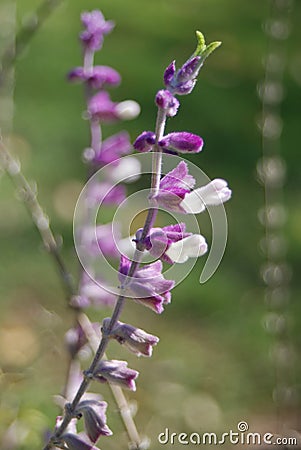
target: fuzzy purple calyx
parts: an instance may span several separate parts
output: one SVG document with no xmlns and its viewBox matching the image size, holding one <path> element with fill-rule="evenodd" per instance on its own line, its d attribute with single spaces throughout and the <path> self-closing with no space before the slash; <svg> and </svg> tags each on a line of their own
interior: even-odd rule
<svg viewBox="0 0 301 450">
<path fill-rule="evenodd" d="M 159 146 L 163 148 L 163 150 L 171 150 L 176 152 L 185 153 L 197 153 L 201 151 L 203 147 L 203 139 L 199 136 L 192 133 L 186 132 L 172 132 L 162 138 L 159 142 Z"/>
<path fill-rule="evenodd" d="M 168 117 L 172 117 L 176 115 L 180 104 L 178 100 L 167 90 L 159 90 L 157 94 L 155 100 L 156 104 L 159 108 L 163 109 Z"/>
<path fill-rule="evenodd" d="M 107 66 L 95 66 L 88 72 L 86 72 L 83 67 L 77 67 L 70 71 L 68 75 L 69 81 L 74 82 L 87 82 L 89 86 L 95 89 L 103 89 L 104 87 L 115 86 L 119 85 L 121 81 L 121 77 L 119 73 L 111 67 Z"/>
<path fill-rule="evenodd" d="M 147 152 L 152 150 L 152 148 L 156 141 L 156 136 L 154 132 L 149 131 L 145 131 L 139 135 L 135 141 L 133 145 L 134 149 L 140 152 Z"/>
</svg>

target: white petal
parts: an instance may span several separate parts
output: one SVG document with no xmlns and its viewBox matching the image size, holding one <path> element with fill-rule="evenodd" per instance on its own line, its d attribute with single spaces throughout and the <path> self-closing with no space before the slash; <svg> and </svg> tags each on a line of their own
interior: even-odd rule
<svg viewBox="0 0 301 450">
<path fill-rule="evenodd" d="M 178 263 L 183 263 L 187 261 L 189 257 L 195 258 L 200 256 L 206 253 L 208 248 L 205 238 L 201 235 L 193 235 L 185 238 L 177 242 L 171 244 L 169 248 L 166 252 L 166 254 L 173 262 Z"/>
<path fill-rule="evenodd" d="M 112 181 L 117 183 L 124 180 L 125 182 L 130 183 L 135 181 L 140 178 L 141 172 L 141 166 L 140 162 L 137 158 L 133 157 L 120 158 L 118 165 L 115 167 L 110 166 L 110 177 Z"/>
<path fill-rule="evenodd" d="M 132 100 L 127 100 L 120 103 L 116 106 L 116 110 L 118 117 L 122 120 L 130 120 L 135 118 L 139 115 L 141 110 L 140 105 L 136 102 Z"/>
<path fill-rule="evenodd" d="M 204 211 L 206 205 L 219 205 L 225 202 L 230 199 L 232 192 L 228 187 L 227 182 L 222 179 L 215 179 L 206 185 L 196 189 L 190 193 L 186 194 L 184 199 L 180 205 L 184 208 L 187 213 L 199 213 Z"/>
<path fill-rule="evenodd" d="M 185 195 L 185 197 L 180 204 L 180 206 L 187 212 L 185 213 L 195 214 L 199 213 L 205 210 L 205 206 L 202 197 L 198 191 L 198 189 L 197 189 Z"/>
</svg>

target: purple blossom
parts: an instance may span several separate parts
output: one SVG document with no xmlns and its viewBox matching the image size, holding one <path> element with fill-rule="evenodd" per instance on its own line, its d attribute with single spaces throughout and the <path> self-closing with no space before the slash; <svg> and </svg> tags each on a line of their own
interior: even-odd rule
<svg viewBox="0 0 301 450">
<path fill-rule="evenodd" d="M 93 378 L 97 381 L 104 382 L 108 382 L 119 385 L 124 388 L 134 391 L 136 390 L 136 385 L 134 380 L 138 377 L 139 373 L 136 371 L 127 367 L 127 361 L 111 360 L 101 360 L 98 364 L 93 374 Z"/>
<path fill-rule="evenodd" d="M 197 153 L 201 151 L 203 146 L 203 140 L 200 136 L 187 132 L 173 132 L 163 137 L 158 143 L 164 152 L 171 153 Z M 149 131 L 145 131 L 139 135 L 133 145 L 136 150 L 142 152 L 147 152 L 151 151 L 156 141 L 156 136 L 154 132 Z"/>
<path fill-rule="evenodd" d="M 88 104 L 88 111 L 92 118 L 99 120 L 99 121 L 108 123 L 113 122 L 119 119 L 116 108 L 117 104 L 111 101 L 110 96 L 107 91 L 100 91 L 91 98 Z"/>
<path fill-rule="evenodd" d="M 116 241 L 120 241 L 119 240 L 121 236 L 117 224 L 114 224 L 114 235 L 113 232 L 113 224 L 111 223 L 99 225 L 84 227 L 81 234 L 81 243 L 90 254 L 96 257 L 102 254 L 108 257 L 119 257 L 119 253 L 117 248 Z"/>
<path fill-rule="evenodd" d="M 88 49 L 92 51 L 96 51 L 101 49 L 103 43 L 104 35 L 108 34 L 114 27 L 114 23 L 111 21 L 105 21 L 103 14 L 99 10 L 95 10 L 91 12 L 86 12 L 82 13 L 81 18 L 82 23 L 86 29 L 80 33 L 80 38 L 83 43 Z"/>
<path fill-rule="evenodd" d="M 156 199 L 159 205 L 169 210 L 176 212 L 185 212 L 185 210 L 181 207 L 181 203 L 187 193 L 189 193 L 195 184 L 195 180 L 188 172 L 188 168 L 187 164 L 182 160 L 178 165 L 178 166 L 166 175 L 161 179 L 160 184 L 159 191 L 156 197 Z"/>
<path fill-rule="evenodd" d="M 121 284 L 126 283 L 125 295 L 132 298 L 135 301 L 144 305 L 159 314 L 163 312 L 164 308 L 164 304 L 170 303 L 171 299 L 171 295 L 170 291 L 174 286 L 175 282 L 172 280 L 166 280 L 162 274 L 162 265 L 161 260 L 139 268 L 136 272 L 134 276 L 129 279 L 127 277 L 131 263 L 126 257 L 122 256 L 121 258 L 119 272 L 119 279 Z"/>
<path fill-rule="evenodd" d="M 107 403 L 103 401 L 89 400 L 82 400 L 77 406 L 74 413 L 76 416 L 83 415 L 85 424 L 85 429 L 88 436 L 91 441 L 95 443 L 101 435 L 104 436 L 108 436 L 112 435 L 112 431 L 109 428 L 106 423 L 106 415 Z"/>
<path fill-rule="evenodd" d="M 116 86 L 120 84 L 121 79 L 120 75 L 117 71 L 112 68 L 108 66 L 95 66 L 88 72 L 86 72 L 83 67 L 77 67 L 70 71 L 68 75 L 68 79 L 73 82 L 87 82 L 89 86 L 95 89 L 102 89 L 108 86 Z"/>
<path fill-rule="evenodd" d="M 180 104 L 178 100 L 167 90 L 161 90 L 157 92 L 156 99 L 155 98 L 156 105 L 160 108 L 164 110 L 167 116 L 172 117 L 176 115 Z"/>
<path fill-rule="evenodd" d="M 144 356 L 148 357 L 152 356 L 152 352 L 153 348 L 159 342 L 159 338 L 153 335 L 147 333 L 143 330 L 127 324 L 117 321 L 112 331 L 108 335 L 107 333 L 110 323 L 110 318 L 103 319 L 102 332 L 112 339 L 116 339 L 119 343 L 125 345 L 127 348 L 138 356 Z"/>
<path fill-rule="evenodd" d="M 185 226 L 184 222 L 179 224 L 173 225 L 161 228 L 152 228 L 146 239 L 146 248 L 153 256 L 171 264 L 176 263 L 181 263 L 186 262 L 189 257 L 198 257 L 203 255 L 207 250 L 207 244 L 204 237 L 202 235 L 189 233 L 185 232 Z"/>
<path fill-rule="evenodd" d="M 111 123 L 120 120 L 130 120 L 138 116 L 140 112 L 140 107 L 138 103 L 132 100 L 126 100 L 122 102 L 118 103 L 114 102 L 110 99 L 110 95 L 105 91 L 100 91 L 91 98 L 88 104 L 88 112 L 92 119 L 97 120 L 101 122 L 107 123 Z"/>
<path fill-rule="evenodd" d="M 142 152 L 146 152 L 151 151 L 156 141 L 156 136 L 154 132 L 148 131 L 144 131 L 143 133 L 138 136 L 133 145 L 134 148 L 138 151 Z"/>
<path fill-rule="evenodd" d="M 176 72 L 176 67 L 175 60 L 170 63 L 170 64 L 166 69 L 164 73 L 164 82 L 165 86 L 169 86 L 172 82 L 173 79 Z"/>
<path fill-rule="evenodd" d="M 109 205 L 115 205 L 115 204 L 119 205 L 126 197 L 125 187 L 122 185 L 113 185 L 109 182 L 96 182 L 89 188 L 88 197 L 88 201 L 89 205 L 94 206 L 99 206 L 100 204 Z"/>
<path fill-rule="evenodd" d="M 188 172 L 187 164 L 183 161 L 181 161 L 176 168 L 163 177 L 160 183 L 159 192 L 156 197 L 158 204 L 170 211 L 176 212 L 196 214 L 205 210 L 206 206 L 213 205 L 218 205 L 223 203 L 230 199 L 232 193 L 228 186 L 226 181 L 221 179 L 215 179 L 206 185 L 196 189 L 192 190 L 196 181 Z"/>
<path fill-rule="evenodd" d="M 100 153 L 94 155 L 93 162 L 95 164 L 103 165 L 108 164 L 114 161 L 119 159 L 123 155 L 129 153 L 132 147 L 130 142 L 129 135 L 126 131 L 123 131 L 111 136 L 102 142 Z"/>
<path fill-rule="evenodd" d="M 162 138 L 159 142 L 159 146 L 163 148 L 163 150 L 169 150 L 182 153 L 197 153 L 201 151 L 203 146 L 203 140 L 200 136 L 187 132 L 174 132 L 169 134 L 168 134 Z"/>
<path fill-rule="evenodd" d="M 105 289 L 106 283 L 102 280 L 95 281 L 91 279 L 87 273 L 84 270 L 81 278 L 80 295 L 72 300 L 72 305 L 77 307 L 84 308 L 92 305 L 96 307 L 111 307 L 114 305 L 116 298 L 114 294 Z"/>
</svg>

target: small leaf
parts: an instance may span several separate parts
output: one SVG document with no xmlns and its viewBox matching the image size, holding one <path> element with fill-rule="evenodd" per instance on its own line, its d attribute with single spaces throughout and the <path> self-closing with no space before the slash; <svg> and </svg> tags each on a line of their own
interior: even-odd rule
<svg viewBox="0 0 301 450">
<path fill-rule="evenodd" d="M 215 41 L 206 46 L 201 55 L 203 61 L 217 48 L 223 43 L 219 41 Z"/>
<path fill-rule="evenodd" d="M 197 47 L 194 53 L 194 56 L 200 56 L 206 48 L 205 39 L 204 35 L 199 31 L 196 31 L 196 35 L 198 43 L 197 42 Z"/>
</svg>

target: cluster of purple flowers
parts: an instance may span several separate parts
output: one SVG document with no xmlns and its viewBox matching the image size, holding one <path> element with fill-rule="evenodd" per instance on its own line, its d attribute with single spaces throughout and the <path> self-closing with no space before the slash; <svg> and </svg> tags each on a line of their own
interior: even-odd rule
<svg viewBox="0 0 301 450">
<path fill-rule="evenodd" d="M 102 224 L 93 229 L 87 224 L 81 232 L 82 245 L 91 259 L 97 258 L 99 247 L 105 256 L 120 258 L 119 274 L 120 294 L 117 305 L 128 297 L 160 314 L 171 300 L 171 291 L 176 282 L 164 278 L 163 264 L 185 263 L 188 258 L 196 258 L 206 253 L 208 244 L 202 235 L 187 232 L 185 222 L 160 228 L 153 226 L 159 207 L 172 212 L 192 214 L 203 212 L 207 205 L 218 205 L 228 200 L 232 194 L 225 180 L 215 179 L 208 184 L 194 189 L 195 179 L 189 174 L 187 164 L 182 160 L 174 169 L 161 178 L 161 168 L 159 163 L 150 199 L 151 205 L 145 226 L 137 231 L 133 240 L 139 254 L 148 253 L 156 260 L 150 264 L 143 264 L 141 259 L 130 260 L 125 254 L 120 254 L 113 240 L 111 224 Z M 90 184 L 87 199 L 88 209 L 101 203 L 109 205 L 119 204 L 126 196 L 124 186 L 115 185 L 116 172 L 124 172 L 129 176 L 137 171 L 138 162 L 131 168 L 121 157 L 132 150 L 128 134 L 123 131 L 102 141 L 101 124 L 134 118 L 139 112 L 139 106 L 130 100 L 119 103 L 112 101 L 106 89 L 117 86 L 121 80 L 120 74 L 110 67 L 93 65 L 94 53 L 102 48 L 104 36 L 112 30 L 115 25 L 110 21 L 106 21 L 100 11 L 82 13 L 83 31 L 80 36 L 84 51 L 84 67 L 77 67 L 69 73 L 69 80 L 84 83 L 87 91 L 87 111 L 91 132 L 91 144 L 84 152 L 84 159 L 89 166 L 89 175 L 111 163 L 104 182 L 96 181 Z M 174 60 L 167 68 L 164 74 L 165 89 L 160 90 L 154 98 L 161 118 L 160 131 L 144 131 L 135 141 L 133 148 L 140 152 L 152 152 L 155 159 L 163 153 L 179 154 L 200 152 L 203 147 L 203 138 L 190 132 L 171 132 L 164 135 L 165 119 L 176 115 L 180 105 L 176 95 L 188 95 L 195 85 L 197 76 L 206 58 L 220 43 L 206 45 L 202 34 L 197 32 L 198 45 L 194 53 L 177 72 Z M 72 395 L 64 400 L 65 418 L 58 417 L 57 431 L 52 440 L 53 445 L 71 450 L 84 449 L 97 449 L 94 445 L 100 437 L 112 434 L 106 423 L 106 403 L 98 395 L 85 393 L 74 403 Z M 159 338 L 131 325 L 120 321 L 115 306 L 112 318 L 104 318 L 101 328 L 103 348 L 112 338 L 138 356 L 150 357 L 154 346 L 158 344 Z M 75 386 L 80 384 L 85 378 L 103 383 L 112 383 L 134 391 L 138 372 L 128 367 L 126 361 L 104 359 L 102 354 L 89 371 L 79 376 Z M 73 299 L 73 307 L 82 308 L 92 303 L 104 305 L 113 304 L 115 298 L 83 272 L 78 293 Z M 74 359 L 88 343 L 83 329 L 78 325 L 67 333 L 66 340 L 70 354 Z M 83 416 L 86 433 L 76 433 L 76 423 Z"/>
</svg>

